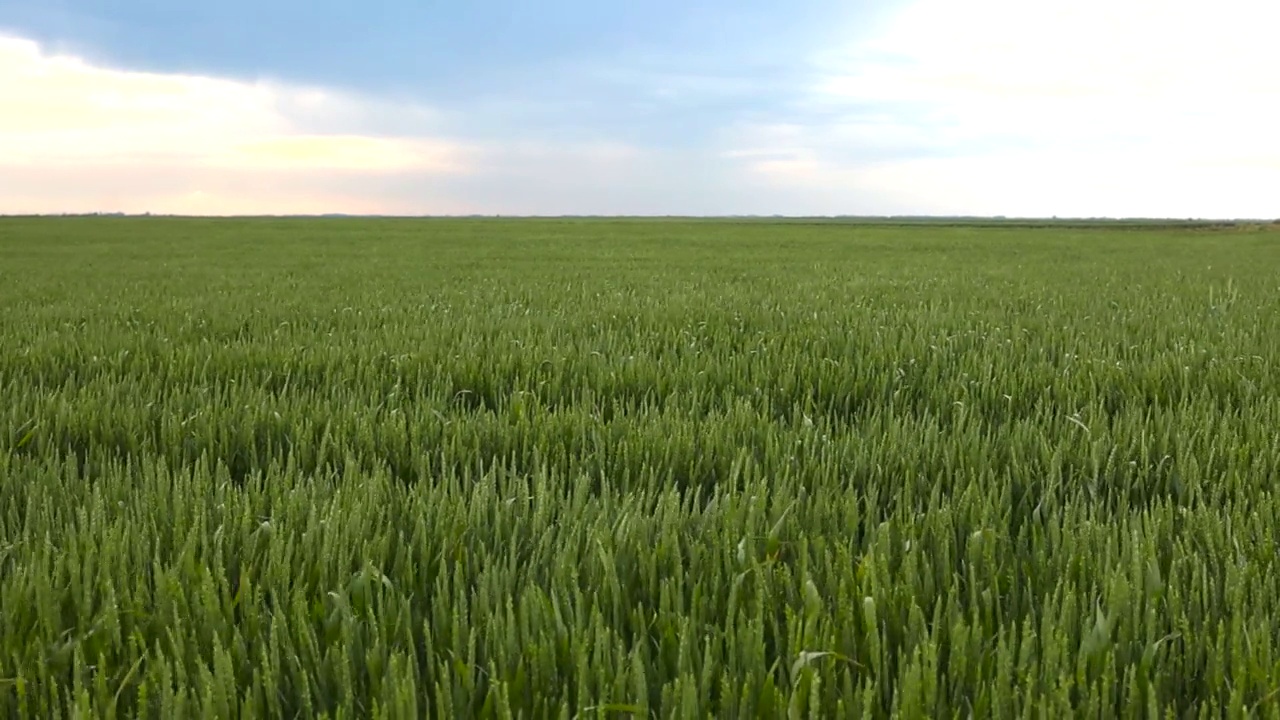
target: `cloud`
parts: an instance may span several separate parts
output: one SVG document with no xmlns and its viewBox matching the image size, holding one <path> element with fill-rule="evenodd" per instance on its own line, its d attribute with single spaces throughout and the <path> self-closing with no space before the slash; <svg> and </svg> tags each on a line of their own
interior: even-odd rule
<svg viewBox="0 0 1280 720">
<path fill-rule="evenodd" d="M 971 3 L 923 0 L 907 7 L 875 37 L 818 54 L 806 99 L 780 122 L 737 125 L 721 136 L 726 155 L 751 173 L 776 185 L 819 189 L 838 197 L 871 197 L 902 212 L 935 213 L 1269 217 L 1278 211 L 1264 188 L 1280 186 L 1280 73 L 1280 47 L 1271 36 L 1280 22 L 1280 7 L 1246 0 L 1227 0 L 1213 5 L 1147 0 L 1026 3 L 1013 0 L 981 0 Z"/>
<path fill-rule="evenodd" d="M 718 167 L 714 156 L 675 152 L 619 140 L 601 132 L 538 133 L 485 106 L 443 113 L 410 101 L 338 93 L 327 89 L 176 74 L 129 72 L 98 66 L 76 57 L 52 55 L 30 41 L 0 38 L 0 167 L 0 213 L 40 213 L 111 211 L 214 215 L 239 214 L 647 214 L 739 212 L 761 202 Z M 437 128 L 470 126 L 474 135 L 462 139 Z"/>
<path fill-rule="evenodd" d="M 401 210 L 359 192 L 358 181 L 371 175 L 459 175 L 469 172 L 479 149 L 454 140 L 427 135 L 389 136 L 359 131 L 376 113 L 390 110 L 371 102 L 321 89 L 173 74 L 130 72 L 94 66 L 78 58 L 48 54 L 32 41 L 0 37 L 0 185 L 0 212 L 44 212 L 110 210 L 228 214 L 270 212 L 390 212 Z M 431 115 L 419 107 L 394 107 L 400 116 L 425 124 Z M 438 203 L 424 201 L 417 206 L 443 212 Z M 345 188 L 334 188 L 333 178 L 350 178 Z"/>
<path fill-rule="evenodd" d="M 139 73 L 102 67 L 75 57 L 52 54 L 28 40 L 0 40 L 0 214 L 112 211 L 213 215 L 350 213 L 355 214 L 722 214 L 764 211 L 789 194 L 744 178 L 711 151 L 638 144 L 589 127 L 553 133 L 524 127 L 522 120 L 484 106 L 440 111 L 398 98 L 356 96 L 320 88 L 167 73 Z M 472 135 L 461 137 L 439 129 L 469 127 Z"/>
<path fill-rule="evenodd" d="M 457 71 L 448 82 L 452 96 L 425 82 L 405 91 L 403 82 L 360 87 L 402 87 L 400 96 L 377 96 L 289 82 L 250 81 L 205 74 L 127 71 L 18 38 L 0 37 L 0 212 L 142 211 L 211 214 L 285 213 L 952 214 L 1214 217 L 1270 217 L 1278 212 L 1270 189 L 1280 185 L 1280 45 L 1272 42 L 1280 8 L 1250 0 L 1225 0 L 1205 7 L 1183 0 L 1045 2 L 918 0 L 890 15 L 863 22 L 834 44 L 827 42 L 840 23 L 819 3 L 828 28 L 806 22 L 766 44 L 772 9 L 722 41 L 676 52 L 696 31 L 659 43 L 617 43 L 598 57 L 575 51 L 528 62 L 505 56 Z M 420 58 L 412 67 L 439 77 L 439 63 Z M 397 61 L 377 55 L 379 72 L 396 73 Z"/>
</svg>

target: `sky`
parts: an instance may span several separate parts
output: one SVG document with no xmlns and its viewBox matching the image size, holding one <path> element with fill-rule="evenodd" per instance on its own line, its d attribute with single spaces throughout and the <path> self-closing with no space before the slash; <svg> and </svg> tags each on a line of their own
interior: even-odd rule
<svg viewBox="0 0 1280 720">
<path fill-rule="evenodd" d="M 1280 4 L 1247 0 L 969 0 L 791 0 L 659 0 L 628 4 L 583 0 L 365 0 L 229 0 L 201 4 L 156 0 L 0 0 L 0 213 L 141 212 L 208 215 L 280 214 L 727 215 L 995 215 L 1030 217 L 1280 218 Z"/>
</svg>

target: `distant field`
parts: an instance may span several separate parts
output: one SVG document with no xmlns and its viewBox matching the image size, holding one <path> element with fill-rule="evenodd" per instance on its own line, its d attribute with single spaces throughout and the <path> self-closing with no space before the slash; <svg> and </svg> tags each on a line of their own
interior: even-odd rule
<svg viewBox="0 0 1280 720">
<path fill-rule="evenodd" d="M 1267 227 L 1050 227 L 550 220 L 218 220 L 73 218 L 0 221 L 0 717 L 669 717 L 1280 717 L 1280 234 Z"/>
</svg>

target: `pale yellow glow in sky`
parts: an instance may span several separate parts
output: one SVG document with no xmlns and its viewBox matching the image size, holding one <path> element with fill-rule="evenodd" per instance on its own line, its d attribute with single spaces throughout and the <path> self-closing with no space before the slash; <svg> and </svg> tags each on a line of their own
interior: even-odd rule
<svg viewBox="0 0 1280 720">
<path fill-rule="evenodd" d="M 327 212 L 393 212 L 400 209 L 373 196 L 351 195 L 315 187 L 315 171 L 340 176 L 395 173 L 450 174 L 467 171 L 468 153 L 465 147 L 443 140 L 307 133 L 277 109 L 285 96 L 315 105 L 343 100 L 323 91 L 173 74 L 130 72 L 97 67 L 78 59 L 48 55 L 33 42 L 0 37 L 0 185 L 0 212 L 112 211 L 116 210 L 213 214 Z M 262 182 L 263 173 L 274 174 L 269 186 Z M 59 170 L 76 175 L 58 181 Z"/>
</svg>

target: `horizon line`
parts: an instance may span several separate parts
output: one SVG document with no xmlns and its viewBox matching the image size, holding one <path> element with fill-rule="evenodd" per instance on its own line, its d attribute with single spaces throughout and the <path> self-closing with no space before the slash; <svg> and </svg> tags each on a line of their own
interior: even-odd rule
<svg viewBox="0 0 1280 720">
<path fill-rule="evenodd" d="M 580 214 L 566 213 L 550 214 L 466 213 L 448 214 L 310 213 L 198 214 L 103 211 L 89 212 L 29 213 L 0 213 L 0 219 L 84 218 L 177 219 L 408 219 L 501 219 L 509 220 L 528 219 L 576 219 L 627 220 L 631 219 L 718 220 L 750 219 L 767 220 L 875 220 L 953 221 L 958 220 L 1008 222 L 1137 222 L 1182 223 L 1280 224 L 1280 218 L 1242 217 L 1106 216 L 1027 216 L 983 215 L 905 214 L 880 215 L 844 214 L 816 214 L 812 215 L 768 213 L 706 214 Z"/>
</svg>

